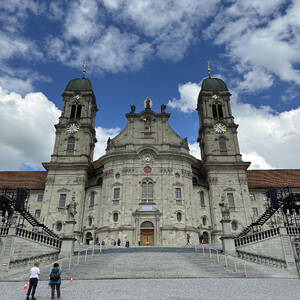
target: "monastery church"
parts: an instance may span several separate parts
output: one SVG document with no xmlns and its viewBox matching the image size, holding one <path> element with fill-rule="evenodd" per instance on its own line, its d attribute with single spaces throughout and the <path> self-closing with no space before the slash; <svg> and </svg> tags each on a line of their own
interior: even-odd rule
<svg viewBox="0 0 300 300">
<path fill-rule="evenodd" d="M 243 161 L 240 151 L 237 133 L 238 126 L 235 122 L 232 114 L 230 100 L 231 95 L 225 83 L 221 79 L 208 77 L 203 80 L 196 109 L 199 116 L 199 126 L 198 139 L 202 159 L 198 160 L 190 154 L 187 139 L 179 136 L 170 126 L 168 121 L 171 116 L 166 106 L 162 104 L 159 112 L 153 111 L 151 99 L 147 98 L 144 103 L 144 111 L 137 111 L 133 104 L 126 114 L 127 124 L 121 133 L 107 141 L 106 153 L 102 157 L 93 160 L 94 149 L 96 141 L 95 122 L 97 104 L 91 81 L 84 77 L 71 80 L 67 85 L 62 95 L 63 106 L 61 115 L 56 125 L 56 136 L 52 156 L 43 165 L 46 171 L 34 171 L 0 172 L 0 189 L 14 189 L 18 187 L 25 187 L 30 190 L 30 197 L 26 205 L 33 215 L 60 236 L 63 232 L 64 224 L 67 219 L 66 206 L 72 203 L 76 208 L 74 237 L 80 242 L 86 243 L 95 239 L 107 242 L 120 238 L 123 244 L 128 240 L 131 245 L 151 246 L 156 245 L 185 245 L 187 233 L 191 236 L 192 243 L 198 243 L 198 236 L 202 235 L 205 243 L 219 243 L 222 232 L 221 219 L 221 204 L 228 205 L 230 212 L 232 233 L 236 235 L 255 218 L 264 212 L 267 204 L 266 189 L 271 186 L 276 187 L 290 186 L 300 193 L 300 170 L 248 170 L 250 163 Z"/>
</svg>

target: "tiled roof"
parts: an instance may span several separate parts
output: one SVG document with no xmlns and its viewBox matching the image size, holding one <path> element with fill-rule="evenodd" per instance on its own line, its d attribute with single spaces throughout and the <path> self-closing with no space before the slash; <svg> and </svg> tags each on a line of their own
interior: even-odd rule
<svg viewBox="0 0 300 300">
<path fill-rule="evenodd" d="M 300 187 L 300 169 L 277 169 L 273 170 L 247 170 L 248 184 L 249 188 L 264 188 L 272 186 L 275 187 L 282 187 L 286 186 L 293 187 Z"/>
<path fill-rule="evenodd" d="M 10 189 L 14 189 L 17 187 L 25 187 L 29 189 L 44 189 L 47 173 L 47 171 L 2 171 L 4 172 L 0 172 L 0 189 L 8 188 Z"/>
<path fill-rule="evenodd" d="M 93 165 L 95 169 L 97 169 L 103 166 L 104 165 L 100 162 L 98 161 L 100 160 L 97 160 L 93 162 Z"/>
</svg>

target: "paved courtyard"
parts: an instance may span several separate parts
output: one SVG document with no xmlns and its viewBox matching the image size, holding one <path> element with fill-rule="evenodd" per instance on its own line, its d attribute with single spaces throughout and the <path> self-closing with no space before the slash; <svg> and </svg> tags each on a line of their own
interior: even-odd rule
<svg viewBox="0 0 300 300">
<path fill-rule="evenodd" d="M 234 299 L 245 300 L 254 299 L 275 300 L 279 299 L 300 300 L 300 287 L 298 279 L 232 279 L 228 278 L 222 279 L 214 279 L 204 278 L 202 279 L 149 279 L 145 280 L 141 279 L 105 280 L 79 280 L 72 283 L 65 281 L 62 284 L 62 300 L 85 299 L 91 300 L 96 299 L 118 300 L 123 299 L 139 300 L 146 299 L 152 300 L 167 299 L 202 299 L 211 300 Z M 14 300 L 25 299 L 25 291 L 23 291 L 24 282 L 0 282 L 1 300 Z M 50 291 L 46 281 L 39 282 L 36 296 L 37 300 L 50 299 Z"/>
</svg>

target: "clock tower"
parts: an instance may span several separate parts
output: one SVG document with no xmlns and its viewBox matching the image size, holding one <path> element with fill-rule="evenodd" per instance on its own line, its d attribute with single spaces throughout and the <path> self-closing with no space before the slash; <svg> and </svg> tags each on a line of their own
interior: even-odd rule
<svg viewBox="0 0 300 300">
<path fill-rule="evenodd" d="M 243 162 L 240 152 L 237 134 L 238 125 L 235 124 L 230 105 L 230 94 L 224 80 L 209 77 L 203 80 L 198 99 L 197 109 L 199 117 L 200 126 L 198 140 L 201 152 L 201 156 L 209 185 L 210 202 L 210 215 L 212 227 L 212 241 L 218 243 L 221 232 L 221 213 L 219 204 L 222 203 L 229 206 L 231 214 L 231 219 L 238 223 L 241 227 L 249 223 L 250 216 L 246 208 L 246 202 L 249 198 L 246 170 L 251 163 Z"/>
<path fill-rule="evenodd" d="M 79 238 L 81 234 L 82 230 L 80 221 L 83 214 L 85 193 L 85 189 L 89 171 L 92 171 L 93 154 L 96 141 L 95 126 L 95 118 L 97 110 L 96 100 L 90 80 L 84 77 L 71 80 L 67 85 L 63 93 L 63 106 L 61 115 L 58 124 L 55 125 L 56 131 L 56 137 L 51 161 L 43 165 L 48 172 L 46 182 L 44 197 L 45 204 L 48 203 L 43 211 L 42 217 L 47 225 L 59 234 L 62 233 L 63 224 L 66 220 L 66 206 L 72 202 L 76 202 L 76 207 L 77 213 L 75 216 L 76 223 L 75 232 Z"/>
</svg>

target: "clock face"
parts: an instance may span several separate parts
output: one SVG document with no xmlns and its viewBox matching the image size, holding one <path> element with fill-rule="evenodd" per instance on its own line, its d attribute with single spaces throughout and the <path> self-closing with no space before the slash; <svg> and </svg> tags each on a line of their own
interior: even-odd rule
<svg viewBox="0 0 300 300">
<path fill-rule="evenodd" d="M 218 133 L 225 133 L 226 131 L 226 126 L 224 124 L 220 123 L 216 123 L 214 127 L 215 131 Z"/>
<path fill-rule="evenodd" d="M 215 100 L 217 100 L 219 97 L 215 94 L 211 97 Z"/>
<path fill-rule="evenodd" d="M 79 126 L 77 124 L 73 123 L 74 124 L 70 124 L 67 130 L 68 133 L 72 134 L 78 132 L 79 128 Z"/>
</svg>

